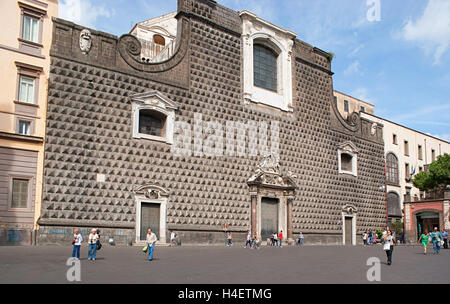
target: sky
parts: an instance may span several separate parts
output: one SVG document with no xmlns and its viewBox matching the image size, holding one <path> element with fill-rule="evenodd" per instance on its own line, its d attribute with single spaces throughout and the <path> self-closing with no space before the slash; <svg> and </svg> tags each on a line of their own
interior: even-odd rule
<svg viewBox="0 0 450 304">
<path fill-rule="evenodd" d="M 297 38 L 325 51 L 335 53 L 332 65 L 334 89 L 371 103 L 375 106 L 375 115 L 416 130 L 450 141 L 450 0 L 249 0 L 216 0 L 220 4 L 238 11 L 245 9 L 272 23 L 297 33 Z M 177 0 L 59 0 L 59 17 L 81 25 L 120 36 L 129 32 L 136 23 L 177 10 Z"/>
</svg>

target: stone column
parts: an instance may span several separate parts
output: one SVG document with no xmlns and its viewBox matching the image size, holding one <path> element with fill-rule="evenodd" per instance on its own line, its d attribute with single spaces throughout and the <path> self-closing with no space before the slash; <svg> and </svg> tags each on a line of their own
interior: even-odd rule
<svg viewBox="0 0 450 304">
<path fill-rule="evenodd" d="M 252 237 L 255 233 L 256 235 L 256 226 L 257 216 L 256 212 L 257 204 L 257 196 L 256 194 L 252 194 L 251 197 L 251 231 Z"/>
<path fill-rule="evenodd" d="M 287 201 L 287 236 L 288 242 L 289 244 L 294 241 L 293 240 L 293 200 L 292 198 L 288 198 Z"/>
</svg>

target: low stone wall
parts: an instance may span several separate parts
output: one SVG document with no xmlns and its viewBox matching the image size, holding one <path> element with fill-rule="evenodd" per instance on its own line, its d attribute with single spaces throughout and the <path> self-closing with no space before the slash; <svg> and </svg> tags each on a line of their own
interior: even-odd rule
<svg viewBox="0 0 450 304">
<path fill-rule="evenodd" d="M 33 243 L 33 231 L 29 229 L 15 229 L 1 228 L 0 231 L 0 246 L 17 245 L 32 245 Z"/>
<path fill-rule="evenodd" d="M 46 226 L 41 226 L 37 233 L 37 245 L 71 245 L 73 240 L 74 228 L 70 227 Z M 108 243 L 110 237 L 113 237 L 116 245 L 125 246 L 129 246 L 134 242 L 135 236 L 135 231 L 131 229 L 102 228 L 101 229 L 101 243 Z M 87 243 L 87 238 L 90 232 L 91 228 L 78 228 L 83 238 L 83 243 Z"/>
</svg>

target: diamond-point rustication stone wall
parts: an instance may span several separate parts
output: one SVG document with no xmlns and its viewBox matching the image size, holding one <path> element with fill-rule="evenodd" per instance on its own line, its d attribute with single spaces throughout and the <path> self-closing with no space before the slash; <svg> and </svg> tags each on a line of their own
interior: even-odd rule
<svg viewBox="0 0 450 304">
<path fill-rule="evenodd" d="M 91 29 L 92 47 L 88 53 L 83 53 L 79 46 L 79 36 L 84 27 L 59 19 L 53 19 L 54 27 L 49 86 L 42 209 L 40 220 L 39 243 L 70 242 L 72 237 L 67 231 L 71 228 L 100 227 L 123 244 L 135 242 L 139 213 L 136 206 L 136 189 L 145 185 L 157 185 L 168 191 L 166 210 L 166 240 L 171 229 L 179 231 L 183 243 L 224 243 L 223 223 L 228 222 L 234 241 L 244 240 L 247 229 L 251 229 L 251 199 L 247 182 L 258 166 L 260 156 L 179 157 L 171 153 L 171 144 L 133 137 L 132 96 L 151 91 L 157 91 L 178 105 L 175 115 L 177 119 L 193 123 L 195 114 L 201 113 L 204 121 L 215 120 L 224 124 L 228 121 L 262 121 L 279 123 L 279 163 L 282 171 L 296 175 L 297 188 L 292 208 L 292 225 L 294 236 L 303 231 L 305 242 L 333 244 L 341 244 L 343 227 L 342 212 L 344 206 L 351 205 L 357 208 L 356 227 L 358 235 L 367 229 L 381 228 L 384 224 L 385 208 L 384 193 L 379 190 L 380 182 L 384 180 L 384 151 L 380 125 L 374 135 L 372 123 L 356 117 L 344 122 L 333 105 L 333 89 L 331 65 L 324 52 L 298 40 L 294 41 L 292 57 L 293 89 L 293 111 L 289 112 L 244 102 L 242 94 L 242 72 L 241 23 L 238 13 L 209 0 L 178 0 L 179 41 L 174 56 L 163 63 L 147 64 L 139 61 L 140 43 L 130 35 L 118 37 Z M 338 145 L 351 141 L 358 149 L 358 176 L 338 174 Z M 104 181 L 98 181 L 98 175 L 105 176 Z"/>
</svg>

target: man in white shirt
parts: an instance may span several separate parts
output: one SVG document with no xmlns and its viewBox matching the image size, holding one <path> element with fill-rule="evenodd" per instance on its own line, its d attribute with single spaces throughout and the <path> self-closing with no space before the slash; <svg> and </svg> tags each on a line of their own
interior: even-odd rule
<svg viewBox="0 0 450 304">
<path fill-rule="evenodd" d="M 148 230 L 147 238 L 146 238 L 148 246 L 149 257 L 149 261 L 152 261 L 153 257 L 154 247 L 157 240 L 157 238 L 155 234 L 154 234 L 150 228 Z"/>
<path fill-rule="evenodd" d="M 171 242 L 171 246 L 176 246 L 176 235 L 174 231 L 172 231 L 171 234 L 170 238 Z"/>
</svg>

